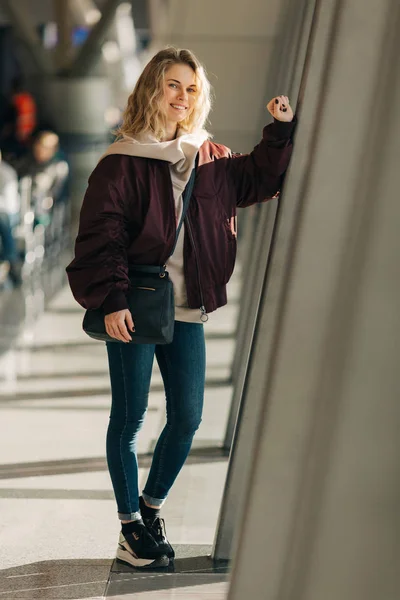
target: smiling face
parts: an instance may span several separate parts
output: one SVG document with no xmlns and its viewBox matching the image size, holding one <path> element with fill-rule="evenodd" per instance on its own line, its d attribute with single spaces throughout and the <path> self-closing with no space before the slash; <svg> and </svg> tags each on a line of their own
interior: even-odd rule
<svg viewBox="0 0 400 600">
<path fill-rule="evenodd" d="M 195 73 L 192 68 L 185 64 L 174 64 L 165 73 L 164 87 L 163 110 L 167 122 L 170 126 L 175 125 L 187 118 L 192 112 L 195 105 L 197 89 Z"/>
</svg>

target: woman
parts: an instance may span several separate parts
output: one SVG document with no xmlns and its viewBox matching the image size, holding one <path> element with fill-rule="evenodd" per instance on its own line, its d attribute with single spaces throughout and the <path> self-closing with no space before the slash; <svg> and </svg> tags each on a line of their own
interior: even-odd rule
<svg viewBox="0 0 400 600">
<path fill-rule="evenodd" d="M 74 259 L 67 269 L 71 288 L 77 301 L 85 308 L 103 308 L 107 333 L 121 343 L 107 343 L 112 395 L 112 404 L 107 439 L 107 458 L 122 528 L 116 557 L 136 567 L 166 567 L 174 552 L 166 537 L 164 522 L 160 517 L 160 509 L 188 455 L 194 435 L 201 421 L 205 380 L 205 349 L 203 325 L 209 313 L 226 304 L 226 285 L 233 271 L 236 252 L 236 239 L 233 225 L 237 206 L 243 207 L 268 200 L 278 193 L 290 158 L 294 125 L 288 97 L 278 96 L 267 105 L 275 121 L 264 129 L 262 142 L 248 155 L 234 155 L 225 146 L 211 142 L 204 127 L 210 108 L 210 85 L 202 67 L 191 51 L 168 48 L 159 52 L 144 69 L 128 101 L 118 141 L 112 144 L 91 175 L 82 208 Z M 134 325 L 126 298 L 129 265 L 162 265 L 166 263 L 174 286 L 176 311 L 173 343 L 167 345 L 129 344 Z M 157 443 L 147 482 L 139 498 L 136 438 L 146 413 L 154 354 L 160 368 L 166 392 L 167 423 Z M 170 257 L 182 208 L 182 194 L 196 163 L 196 180 L 185 223 L 181 230 L 174 254 Z"/>
</svg>

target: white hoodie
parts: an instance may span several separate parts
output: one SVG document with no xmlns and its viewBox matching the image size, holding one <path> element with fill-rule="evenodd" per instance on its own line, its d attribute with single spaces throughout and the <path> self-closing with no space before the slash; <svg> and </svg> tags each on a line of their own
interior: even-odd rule
<svg viewBox="0 0 400 600">
<path fill-rule="evenodd" d="M 20 198 L 18 188 L 18 183 L 17 174 L 13 167 L 6 163 L 0 160 L 0 211 L 5 213 L 14 218 L 20 212 Z"/>
<path fill-rule="evenodd" d="M 204 130 L 190 134 L 178 131 L 178 136 L 172 141 L 160 142 L 150 133 L 143 134 L 137 139 L 125 137 L 124 139 L 111 144 L 101 159 L 110 154 L 121 154 L 163 160 L 169 162 L 173 192 L 175 202 L 176 218 L 178 225 L 182 212 L 182 195 L 190 177 L 198 150 L 208 136 Z M 183 223 L 173 256 L 167 262 L 167 270 L 174 286 L 175 304 L 175 320 L 184 322 L 201 323 L 200 318 L 201 314 L 200 309 L 191 309 L 187 307 L 187 297 L 184 276 L 184 259 L 183 255 L 184 233 L 184 225 Z"/>
</svg>

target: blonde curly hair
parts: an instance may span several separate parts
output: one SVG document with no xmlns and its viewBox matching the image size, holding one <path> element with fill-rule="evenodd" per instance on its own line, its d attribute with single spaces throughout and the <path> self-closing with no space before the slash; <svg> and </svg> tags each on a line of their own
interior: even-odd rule
<svg viewBox="0 0 400 600">
<path fill-rule="evenodd" d="M 210 113 L 212 100 L 211 95 L 211 86 L 208 80 L 204 67 L 190 50 L 167 47 L 156 54 L 145 67 L 137 82 L 133 91 L 129 97 L 123 116 L 122 124 L 116 132 L 119 138 L 136 136 L 149 131 L 155 134 L 158 140 L 162 140 L 166 133 L 166 123 L 165 118 L 161 111 L 160 107 L 164 92 L 164 81 L 166 72 L 173 64 L 186 64 L 194 71 L 198 90 L 193 110 L 187 118 L 179 122 L 178 127 L 189 133 L 196 131 L 203 128 Z"/>
</svg>

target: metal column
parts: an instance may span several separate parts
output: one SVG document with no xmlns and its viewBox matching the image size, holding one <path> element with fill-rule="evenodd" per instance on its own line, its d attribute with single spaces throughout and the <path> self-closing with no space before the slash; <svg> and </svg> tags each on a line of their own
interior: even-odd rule
<svg viewBox="0 0 400 600">
<path fill-rule="evenodd" d="M 268 261 L 269 251 L 272 239 L 278 206 L 278 200 L 272 200 L 262 207 L 255 207 L 257 213 L 249 215 L 252 222 L 248 223 L 248 233 L 252 235 L 252 239 L 242 240 L 249 245 L 246 260 L 243 264 L 243 278 L 241 298 L 237 329 L 235 352 L 232 367 L 233 393 L 223 446 L 228 451 L 231 447 L 247 370 L 249 357 L 261 292 Z"/>
<path fill-rule="evenodd" d="M 261 207 L 261 212 L 251 215 L 256 222 L 253 228 L 247 228 L 254 238 L 244 238 L 240 243 L 250 247 L 242 252 L 244 273 L 241 298 L 240 317 L 237 326 L 235 353 L 232 366 L 232 378 L 234 390 L 223 446 L 227 451 L 231 448 L 239 407 L 241 401 L 261 292 L 264 282 L 277 211 L 277 207 L 272 208 L 268 205 Z M 283 92 L 289 95 L 293 106 L 296 105 L 310 31 L 314 2 L 303 0 L 295 5 L 288 1 L 282 12 L 280 32 L 275 53 L 281 57 L 279 61 L 272 60 L 268 80 L 266 99 Z"/>
<path fill-rule="evenodd" d="M 75 59 L 66 72 L 71 78 L 76 78 L 90 75 L 93 69 L 97 63 L 101 55 L 101 47 L 104 42 L 107 33 L 115 18 L 115 14 L 118 7 L 122 0 L 106 0 L 102 7 L 101 16 L 100 20 L 95 24 L 91 30 L 88 38 L 80 50 Z"/>
<path fill-rule="evenodd" d="M 72 23 L 69 0 L 53 0 L 53 9 L 55 18 L 57 25 L 58 42 L 55 50 L 56 58 L 57 70 L 60 71 L 66 66 L 70 59 L 72 28 Z"/>
<path fill-rule="evenodd" d="M 253 364 L 252 353 L 253 335 L 260 298 L 265 297 L 269 274 L 267 268 L 273 231 L 280 219 L 275 219 L 277 201 L 273 201 L 270 206 L 266 205 L 263 219 L 259 221 L 254 256 L 251 257 L 251 266 L 247 268 L 248 280 L 245 297 L 251 288 L 253 294 L 251 300 L 247 302 L 245 314 L 241 314 L 242 326 L 242 334 L 238 336 L 236 353 L 241 355 L 237 361 L 237 375 L 225 442 L 229 448 L 237 422 L 224 493 L 213 550 L 213 558 L 226 560 L 230 558 L 232 542 L 237 515 L 246 498 L 246 485 L 256 430 L 262 405 L 254 391 L 249 379 Z M 299 87 L 304 66 L 313 19 L 315 1 L 297 6 L 296 10 L 302 9 L 300 14 L 295 11 L 291 16 L 292 27 L 287 28 L 291 42 L 285 41 L 285 45 L 290 46 L 286 51 L 287 68 L 284 72 L 286 77 L 290 77 L 293 83 L 277 84 L 289 89 L 295 103 L 299 91 Z M 285 215 L 288 237 L 293 226 L 294 208 L 289 217 Z M 275 298 L 276 292 L 273 286 L 268 286 L 268 300 L 272 302 Z M 261 366 L 264 371 L 268 368 L 269 352 L 265 352 Z M 272 327 L 264 334 L 272 345 Z M 278 212 L 282 214 L 282 206 Z"/>
<path fill-rule="evenodd" d="M 287 224 L 282 216 L 276 237 L 269 278 L 278 291 L 274 299 L 262 302 L 254 352 L 255 366 L 250 383 L 255 399 L 260 399 L 262 406 L 249 472 L 246 509 L 239 512 L 229 599 L 258 598 L 265 600 L 394 600 L 400 596 L 399 553 L 400 431 L 400 374 L 398 364 L 400 340 L 398 257 L 400 253 L 399 221 L 400 89 L 399 52 L 400 4 L 391 0 L 320 0 L 315 40 L 304 91 L 304 101 L 292 164 L 285 190 L 284 209 L 291 210 L 298 206 L 294 236 L 288 240 Z M 274 315 L 274 347 L 264 335 L 270 327 L 271 310 Z M 261 368 L 267 352 L 273 351 L 267 371 Z"/>
</svg>

